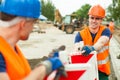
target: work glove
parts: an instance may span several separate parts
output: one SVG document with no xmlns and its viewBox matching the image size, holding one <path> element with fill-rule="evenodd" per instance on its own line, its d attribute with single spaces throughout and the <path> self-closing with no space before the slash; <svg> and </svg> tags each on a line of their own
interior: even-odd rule
<svg viewBox="0 0 120 80">
<path fill-rule="evenodd" d="M 48 60 L 51 64 L 52 71 L 53 71 L 63 66 L 63 65 L 59 58 L 55 57 L 56 58 L 49 58 Z"/>
<path fill-rule="evenodd" d="M 49 58 L 46 60 L 40 63 L 41 64 L 45 66 L 46 67 L 46 71 L 47 75 L 48 75 L 55 70 L 57 70 L 57 74 L 56 75 L 60 74 L 59 75 L 59 76 L 63 75 L 66 76 L 66 73 L 64 67 L 62 63 L 58 57 L 53 57 L 55 58 Z"/>
<path fill-rule="evenodd" d="M 96 49 L 92 46 L 84 46 L 82 49 L 83 52 L 82 55 L 86 56 L 90 54 L 91 52 L 95 50 Z"/>
<path fill-rule="evenodd" d="M 62 45 L 57 49 L 53 49 L 52 52 L 49 53 L 49 57 L 59 57 L 59 51 L 64 51 L 66 47 L 64 46 L 66 45 Z"/>
<path fill-rule="evenodd" d="M 59 57 L 59 51 L 55 51 L 57 52 L 54 52 L 52 57 Z"/>
</svg>

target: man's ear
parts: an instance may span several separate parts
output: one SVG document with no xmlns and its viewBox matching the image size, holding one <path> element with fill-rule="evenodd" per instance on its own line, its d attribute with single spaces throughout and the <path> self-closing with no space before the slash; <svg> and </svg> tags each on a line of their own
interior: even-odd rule
<svg viewBox="0 0 120 80">
<path fill-rule="evenodd" d="M 21 20 L 19 24 L 21 26 L 19 27 L 23 29 L 25 26 L 25 22 L 27 21 L 23 19 L 24 20 Z"/>
</svg>

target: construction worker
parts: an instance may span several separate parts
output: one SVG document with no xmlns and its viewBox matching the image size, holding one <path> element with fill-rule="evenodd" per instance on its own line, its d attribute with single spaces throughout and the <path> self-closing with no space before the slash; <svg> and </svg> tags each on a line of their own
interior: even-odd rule
<svg viewBox="0 0 120 80">
<path fill-rule="evenodd" d="M 39 0 L 2 0 L 0 7 L 0 80 L 44 80 L 42 79 L 46 76 L 45 75 L 49 74 L 54 70 L 55 70 L 63 66 L 60 60 L 56 57 L 52 58 L 48 58 L 48 59 L 42 62 L 33 70 L 31 70 L 30 66 L 20 50 L 17 44 L 18 41 L 21 40 L 27 40 L 31 31 L 32 31 L 34 22 L 35 22 L 40 15 L 41 13 L 41 5 Z"/>
<path fill-rule="evenodd" d="M 114 24 L 113 20 L 109 23 L 109 27 L 112 34 L 113 34 L 114 30 Z"/>
<path fill-rule="evenodd" d="M 109 27 L 111 34 L 111 38 L 114 31 L 114 24 L 113 19 L 109 24 L 108 29 Z"/>
<path fill-rule="evenodd" d="M 109 46 L 110 34 L 110 30 L 104 26 L 101 25 L 101 23 L 103 19 L 105 16 L 105 10 L 99 5 L 93 5 L 95 6 L 91 7 L 88 13 L 89 17 L 89 23 L 88 27 L 85 28 L 79 32 L 78 33 L 75 38 L 75 44 L 77 44 L 82 41 L 83 41 L 84 45 L 80 50 L 82 50 L 82 55 L 87 56 L 85 55 L 89 55 L 92 51 L 96 51 L 97 53 L 97 59 L 99 76 L 99 80 L 108 80 L 108 76 L 110 75 L 110 67 L 109 52 L 109 48 L 108 50 Z"/>
</svg>

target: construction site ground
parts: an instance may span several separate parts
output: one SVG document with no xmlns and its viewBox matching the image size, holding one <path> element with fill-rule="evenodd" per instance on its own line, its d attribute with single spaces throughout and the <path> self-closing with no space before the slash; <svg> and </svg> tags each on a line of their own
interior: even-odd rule
<svg viewBox="0 0 120 80">
<path fill-rule="evenodd" d="M 67 34 L 64 32 L 53 26 L 53 24 L 49 24 L 43 23 L 39 25 L 38 25 L 40 30 L 39 34 L 37 30 L 34 30 L 30 35 L 29 39 L 26 41 L 20 41 L 18 44 L 23 52 L 25 56 L 28 60 L 30 64 L 32 69 L 33 69 L 36 64 L 42 60 L 46 59 L 46 58 L 50 52 L 54 49 L 58 48 L 59 46 L 64 45 L 66 46 L 66 50 L 69 54 L 70 53 L 73 51 L 74 43 L 74 38 L 77 32 L 76 30 L 73 34 Z M 110 42 L 110 50 L 111 66 L 111 74 L 109 78 L 111 78 L 108 80 L 120 80 L 120 29 L 118 28 L 116 28 L 112 38 Z"/>
</svg>

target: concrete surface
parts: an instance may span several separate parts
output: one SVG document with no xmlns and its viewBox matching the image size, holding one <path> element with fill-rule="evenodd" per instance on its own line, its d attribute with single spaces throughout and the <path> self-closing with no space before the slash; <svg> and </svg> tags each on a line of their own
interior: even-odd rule
<svg viewBox="0 0 120 80">
<path fill-rule="evenodd" d="M 110 48 L 111 62 L 112 62 L 114 71 L 117 78 L 117 80 L 120 80 L 120 59 L 119 59 L 116 57 L 120 55 L 120 44 L 116 41 L 114 37 L 110 40 Z"/>
<path fill-rule="evenodd" d="M 28 40 L 26 41 L 21 41 L 18 43 L 21 48 L 21 50 L 22 50 L 24 54 L 27 59 L 31 59 L 40 58 L 44 56 L 48 56 L 48 54 L 53 50 L 51 49 L 55 49 L 62 45 L 65 45 L 66 47 L 67 52 L 71 52 L 72 49 L 73 51 L 73 47 L 74 43 L 73 45 L 74 41 L 74 38 L 76 33 L 72 34 L 69 34 L 69 35 L 62 31 L 54 27 L 50 27 L 45 30 L 46 32 L 47 33 L 43 33 L 43 34 L 35 32 L 31 33 L 31 34 Z"/>
</svg>

